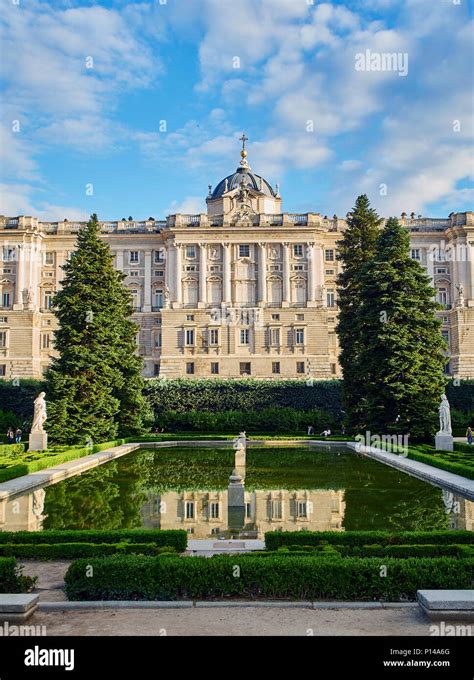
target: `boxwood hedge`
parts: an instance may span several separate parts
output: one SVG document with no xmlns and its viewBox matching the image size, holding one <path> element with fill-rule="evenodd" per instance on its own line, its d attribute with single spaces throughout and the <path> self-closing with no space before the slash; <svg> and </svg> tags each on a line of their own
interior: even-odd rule
<svg viewBox="0 0 474 680">
<path fill-rule="evenodd" d="M 32 588 L 37 578 L 28 577 L 21 574 L 21 567 L 17 566 L 15 558 L 11 557 L 2 557 L 0 560 L 0 593 L 20 593 L 29 592 Z"/>
<path fill-rule="evenodd" d="M 426 544 L 474 544 L 474 532 L 468 531 L 410 531 L 397 533 L 380 531 L 361 531 L 339 532 L 332 531 L 318 532 L 301 531 L 297 532 L 280 532 L 276 531 L 265 533 L 265 545 L 268 550 L 275 550 L 284 545 L 316 546 L 324 542 L 335 545 L 360 546 L 375 544 L 385 545 Z"/>
<path fill-rule="evenodd" d="M 474 565 L 474 560 L 444 557 L 429 559 L 354 558 L 292 557 L 273 556 L 263 559 L 258 556 L 225 555 L 211 558 L 199 557 L 172 557 L 168 558 L 128 556 L 80 559 L 71 564 L 65 576 L 65 590 L 69 600 L 183 600 L 222 598 L 316 600 L 327 599 L 350 600 L 379 600 L 394 601 L 402 599 L 414 600 L 418 589 L 465 589 L 471 587 Z M 381 577 L 382 565 L 386 575 Z"/>
<path fill-rule="evenodd" d="M 187 546 L 187 533 L 182 530 L 168 530 L 141 529 L 137 530 L 113 530 L 109 531 L 93 530 L 46 530 L 39 532 L 29 532 L 25 531 L 13 532 L 0 532 L 0 544 L 57 544 L 76 543 L 95 544 L 142 543 L 149 543 L 161 547 L 172 547 L 178 552 L 183 552 Z"/>
<path fill-rule="evenodd" d="M 84 557 L 99 557 L 118 554 L 153 555 L 166 554 L 177 555 L 176 550 L 170 546 L 158 546 L 154 543 L 130 543 L 126 542 L 116 543 L 94 543 L 73 542 L 52 544 L 40 543 L 31 543 L 23 544 L 14 543 L 0 544 L 0 556 L 10 556 L 25 559 L 45 560 L 58 559 L 72 559 Z"/>
</svg>

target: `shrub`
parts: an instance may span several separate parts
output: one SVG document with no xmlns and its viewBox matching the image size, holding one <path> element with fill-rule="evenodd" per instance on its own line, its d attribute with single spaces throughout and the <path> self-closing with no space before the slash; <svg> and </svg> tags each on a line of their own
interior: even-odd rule
<svg viewBox="0 0 474 680">
<path fill-rule="evenodd" d="M 315 600 L 327 599 L 350 600 L 384 600 L 415 599 L 417 589 L 456 589 L 471 588 L 474 561 L 448 558 L 420 559 L 396 559 L 384 558 L 383 565 L 387 567 L 387 577 L 380 578 L 381 560 L 372 558 L 353 558 L 337 559 L 321 557 L 291 557 L 273 556 L 263 559 L 259 556 L 226 555 L 209 558 L 201 557 L 161 558 L 132 556 L 80 559 L 71 564 L 65 576 L 65 590 L 69 600 L 186 600 L 236 597 L 250 599 L 265 598 Z M 87 575 L 92 565 L 94 578 Z M 235 576 L 237 566 L 240 570 L 239 577 Z"/>
<path fill-rule="evenodd" d="M 276 550 L 282 546 L 317 546 L 324 542 L 334 545 L 361 546 L 373 544 L 386 545 L 434 544 L 438 545 L 455 544 L 474 544 L 474 532 L 468 531 L 418 531 L 397 533 L 380 531 L 322 532 L 310 532 L 306 531 L 292 532 L 282 532 L 276 531 L 265 533 L 265 545 L 268 550 Z"/>
<path fill-rule="evenodd" d="M 424 463 L 432 466 L 470 479 L 474 479 L 474 465 L 470 464 L 470 465 L 455 461 L 445 456 L 443 452 L 439 452 L 427 453 L 423 452 L 416 448 L 410 446 L 408 454 L 408 457 L 413 460 Z"/>
<path fill-rule="evenodd" d="M 19 444 L 9 444 L 0 445 L 0 457 L 15 457 L 20 455 L 26 451 L 27 447 L 27 443 L 21 443 Z"/>
<path fill-rule="evenodd" d="M 16 561 L 13 557 L 2 557 L 0 560 L 0 593 L 20 593 L 29 592 L 34 585 L 36 578 L 21 575 L 21 567 L 17 566 Z"/>
<path fill-rule="evenodd" d="M 0 557 L 15 557 L 25 559 L 72 559 L 84 557 L 99 557 L 118 554 L 151 555 L 171 554 L 176 556 L 176 550 L 171 546 L 158 546 L 154 543 L 130 543 L 126 542 L 116 543 L 102 543 L 67 542 L 54 544 L 42 543 L 14 543 L 0 544 Z"/>
<path fill-rule="evenodd" d="M 308 546 L 292 545 L 280 547 L 277 551 L 269 551 L 268 554 L 287 555 L 306 555 L 313 556 L 330 554 L 345 557 L 389 557 L 398 558 L 421 557 L 443 557 L 474 558 L 474 546 L 461 544 L 421 545 L 365 545 L 361 546 L 345 545 L 328 545 L 322 544 L 318 546 Z"/>
<path fill-rule="evenodd" d="M 110 531 L 90 530 L 47 530 L 40 532 L 29 532 L 25 531 L 13 532 L 0 532 L 0 544 L 57 544 L 74 543 L 97 544 L 138 543 L 142 544 L 150 543 L 158 547 L 172 547 L 178 552 L 183 552 L 187 546 L 187 533 L 182 530 L 145 530 L 114 530 Z"/>
</svg>

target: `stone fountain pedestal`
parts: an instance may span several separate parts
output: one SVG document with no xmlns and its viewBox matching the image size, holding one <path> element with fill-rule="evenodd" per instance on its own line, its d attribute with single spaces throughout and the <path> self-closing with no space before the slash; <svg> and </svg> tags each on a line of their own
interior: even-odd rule
<svg viewBox="0 0 474 680">
<path fill-rule="evenodd" d="M 29 451 L 42 451 L 47 450 L 48 436 L 46 432 L 31 432 L 29 436 Z"/>
<path fill-rule="evenodd" d="M 453 444 L 454 440 L 452 435 L 445 433 L 437 433 L 435 436 L 435 446 L 436 450 L 442 450 L 453 451 L 454 449 Z"/>
</svg>

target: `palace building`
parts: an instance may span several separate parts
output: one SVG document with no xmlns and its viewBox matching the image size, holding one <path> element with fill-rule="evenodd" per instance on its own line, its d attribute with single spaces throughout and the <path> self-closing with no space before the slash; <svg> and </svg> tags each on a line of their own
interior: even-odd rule
<svg viewBox="0 0 474 680">
<path fill-rule="evenodd" d="M 280 191 L 250 169 L 244 137 L 240 163 L 236 171 L 209 189 L 206 214 L 174 214 L 164 219 L 101 221 L 101 231 L 114 256 L 117 268 L 126 274 L 125 284 L 133 295 L 134 317 L 140 328 L 138 340 L 146 377 L 285 378 L 313 380 L 340 378 L 336 332 L 337 304 L 336 279 L 341 265 L 337 259 L 337 245 L 347 224 L 344 218 L 316 213 L 298 214 L 283 212 Z M 75 247 L 76 235 L 83 222 L 43 222 L 32 216 L 0 217 L 0 376 L 6 379 L 42 376 L 54 352 L 53 337 L 56 322 L 50 304 L 63 276 L 62 266 Z M 449 344 L 449 373 L 463 378 L 474 376 L 474 212 L 461 212 L 441 219 L 402 214 L 400 221 L 410 232 L 413 257 L 426 267 L 441 305 L 442 332 Z"/>
</svg>

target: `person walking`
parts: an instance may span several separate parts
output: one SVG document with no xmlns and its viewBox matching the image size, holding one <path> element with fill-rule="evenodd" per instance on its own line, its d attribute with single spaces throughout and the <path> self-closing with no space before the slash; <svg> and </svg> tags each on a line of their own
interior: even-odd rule
<svg viewBox="0 0 474 680">
<path fill-rule="evenodd" d="M 12 428 L 10 426 L 7 431 L 7 444 L 13 444 L 15 440 L 14 432 Z"/>
<path fill-rule="evenodd" d="M 472 445 L 473 439 L 473 433 L 471 427 L 468 427 L 466 432 L 467 442 L 470 445 Z"/>
<path fill-rule="evenodd" d="M 21 428 L 17 428 L 15 434 L 15 440 L 17 444 L 21 444 L 22 432 Z"/>
</svg>

